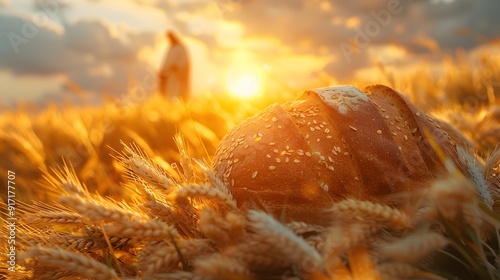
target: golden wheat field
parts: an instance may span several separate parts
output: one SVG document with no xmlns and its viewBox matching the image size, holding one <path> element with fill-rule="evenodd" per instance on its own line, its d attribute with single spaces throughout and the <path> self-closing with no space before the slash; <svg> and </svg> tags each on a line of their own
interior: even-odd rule
<svg viewBox="0 0 500 280">
<path fill-rule="evenodd" d="M 289 221 L 266 213 L 266 209 L 242 209 L 232 195 L 232 191 L 215 176 L 211 162 L 220 141 L 232 127 L 274 102 L 285 102 L 293 99 L 300 93 L 283 91 L 263 100 L 248 100 L 210 95 L 194 98 L 187 103 L 167 101 L 156 94 L 140 99 L 128 94 L 95 107 L 51 106 L 35 111 L 20 107 L 5 111 L 0 117 L 0 172 L 4 189 L 14 181 L 12 192 L 2 191 L 2 208 L 12 210 L 3 215 L 4 224 L 13 223 L 9 218 L 16 217 L 15 228 L 1 226 L 1 238 L 15 235 L 15 243 L 1 241 L 2 252 L 15 251 L 15 255 L 2 253 L 0 274 L 10 279 L 303 279 L 315 280 L 338 279 L 500 279 L 500 219 L 498 170 L 500 163 L 500 153 L 497 148 L 500 137 L 499 87 L 494 81 L 500 81 L 500 62 L 484 58 L 480 65 L 471 65 L 464 61 L 447 61 L 445 73 L 436 79 L 423 65 L 420 71 L 408 77 L 397 76 L 399 72 L 380 66 L 380 83 L 390 86 L 404 94 L 420 108 L 453 125 L 472 143 L 473 154 L 464 160 L 473 174 L 462 174 L 457 167 L 447 164 L 449 175 L 430 184 L 423 202 L 412 208 L 397 209 L 384 204 L 348 198 L 333 203 L 324 215 L 326 226 L 297 221 Z M 486 187 L 494 201 L 487 206 L 477 193 L 480 187 Z M 357 80 L 349 83 L 363 87 L 370 81 Z M 15 260 L 15 272 L 10 271 L 6 263 Z"/>
</svg>

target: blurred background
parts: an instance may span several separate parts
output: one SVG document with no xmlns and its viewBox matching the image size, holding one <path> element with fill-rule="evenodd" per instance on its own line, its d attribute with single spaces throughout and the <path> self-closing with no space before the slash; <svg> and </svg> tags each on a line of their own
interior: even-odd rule
<svg viewBox="0 0 500 280">
<path fill-rule="evenodd" d="M 20 101 L 43 105 L 50 101 L 57 103 L 70 100 L 73 104 L 99 104 L 104 96 L 117 97 L 133 90 L 144 91 L 144 95 L 154 91 L 153 87 L 139 87 L 148 76 L 155 78 L 168 46 L 164 36 L 165 30 L 174 30 L 183 38 L 188 48 L 193 66 L 192 77 L 193 95 L 216 94 L 251 95 L 284 91 L 301 91 L 309 87 L 341 83 L 365 83 L 380 82 L 392 71 L 398 74 L 398 80 L 413 76 L 424 67 L 436 80 L 447 70 L 444 61 L 459 59 L 472 67 L 481 63 L 481 59 L 496 60 L 500 57 L 500 16 L 500 0 L 378 0 L 374 1 L 292 0 L 70 0 L 0 0 L 0 104 L 11 107 Z"/>
</svg>

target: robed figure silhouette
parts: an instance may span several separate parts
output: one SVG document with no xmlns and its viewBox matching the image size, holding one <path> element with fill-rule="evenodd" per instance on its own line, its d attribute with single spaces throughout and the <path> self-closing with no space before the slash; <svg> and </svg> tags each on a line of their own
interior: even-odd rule
<svg viewBox="0 0 500 280">
<path fill-rule="evenodd" d="M 167 98 L 172 99 L 180 98 L 186 102 L 190 96 L 190 62 L 187 50 L 178 35 L 171 31 L 169 31 L 165 34 L 170 43 L 170 47 L 167 52 L 159 72 L 159 90 L 161 95 Z"/>
</svg>

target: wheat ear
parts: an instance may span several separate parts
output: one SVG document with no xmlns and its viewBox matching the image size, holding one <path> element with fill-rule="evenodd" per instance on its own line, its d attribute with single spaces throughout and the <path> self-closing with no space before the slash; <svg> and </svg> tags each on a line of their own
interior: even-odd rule
<svg viewBox="0 0 500 280">
<path fill-rule="evenodd" d="M 159 244 L 149 255 L 141 254 L 144 258 L 140 261 L 139 266 L 144 276 L 150 276 L 159 273 L 172 272 L 182 262 L 184 265 L 184 259 L 213 252 L 213 249 L 208 241 L 203 239 L 185 240 L 176 240 L 174 239 L 171 244 L 167 243 Z"/>
<path fill-rule="evenodd" d="M 429 198 L 433 201 L 435 219 L 439 215 L 448 220 L 452 220 L 462 213 L 463 206 L 477 203 L 475 190 L 471 183 L 464 177 L 460 176 L 452 176 L 434 183 L 429 190 Z"/>
<path fill-rule="evenodd" d="M 344 218 L 349 217 L 350 219 L 354 218 L 361 222 L 380 223 L 397 228 L 408 228 L 411 222 L 409 216 L 399 210 L 386 205 L 381 204 L 368 201 L 364 201 L 352 199 L 347 199 L 334 204 L 328 211 L 336 218 Z"/>
<path fill-rule="evenodd" d="M 208 238 L 218 245 L 223 246 L 234 244 L 243 240 L 246 236 L 245 227 L 245 222 L 244 218 L 230 211 L 225 217 L 223 217 L 210 207 L 205 207 L 202 211 L 200 216 L 199 225 L 200 231 Z"/>
<path fill-rule="evenodd" d="M 247 267 L 240 262 L 236 260 L 223 255 L 217 254 L 213 254 L 205 257 L 196 259 L 194 262 L 195 272 L 200 275 L 222 280 L 230 280 L 234 279 L 249 280 L 254 279 L 251 275 Z"/>
<path fill-rule="evenodd" d="M 64 192 L 68 194 L 73 195 L 84 197 L 89 197 L 89 192 L 85 185 L 81 183 L 77 176 L 75 171 L 72 166 L 68 166 L 65 162 L 63 168 L 59 167 L 56 169 L 52 169 L 53 174 L 51 174 L 47 171 L 45 171 L 43 176 L 48 185 L 50 189 L 60 189 Z"/>
<path fill-rule="evenodd" d="M 287 223 L 286 226 L 292 230 L 295 234 L 300 235 L 306 234 L 309 233 L 319 233 L 324 232 L 325 228 L 321 226 L 310 224 L 303 222 L 294 221 L 294 222 Z"/>
<path fill-rule="evenodd" d="M 218 203 L 222 203 L 232 208 L 233 209 L 237 209 L 236 203 L 232 196 L 216 188 L 210 186 L 198 185 L 190 185 L 183 187 L 176 192 L 176 199 L 181 198 L 199 198 L 206 199 L 212 202 Z"/>
<path fill-rule="evenodd" d="M 25 222 L 33 226 L 38 226 L 50 224 L 79 224 L 82 222 L 81 215 L 79 214 L 62 211 L 53 212 L 43 211 L 38 212 L 30 214 L 25 216 L 23 219 Z"/>
<path fill-rule="evenodd" d="M 75 276 L 77 275 L 81 277 L 106 280 L 113 279 L 118 279 L 115 271 L 103 264 L 93 259 L 81 254 L 67 251 L 59 248 L 33 247 L 28 251 L 28 255 L 35 259 L 41 264 L 68 271 L 71 271 L 71 274 Z"/>
<path fill-rule="evenodd" d="M 96 222 L 120 222 L 134 220 L 143 220 L 145 216 L 138 214 L 141 212 L 121 208 L 116 205 L 106 201 L 100 201 L 90 198 L 86 198 L 70 196 L 62 196 L 60 199 L 61 202 L 69 207 L 70 207 L 87 219 Z"/>
<path fill-rule="evenodd" d="M 60 198 L 61 202 L 72 206 L 78 212 L 82 214 L 85 218 L 97 223 L 112 223 L 104 226 L 107 234 L 115 236 L 132 237 L 136 237 L 141 239 L 158 238 L 167 238 L 173 235 L 178 236 L 177 230 L 172 226 L 160 221 L 148 221 L 147 217 L 140 215 L 138 211 L 134 211 L 122 208 L 104 201 L 97 201 L 90 199 L 83 199 L 80 197 L 74 197 L 64 196 Z"/>
<path fill-rule="evenodd" d="M 122 142 L 124 146 L 124 152 L 118 155 L 116 158 L 127 171 L 128 176 L 133 180 L 140 178 L 146 182 L 167 191 L 171 190 L 173 186 L 175 190 L 178 186 L 174 179 L 162 168 L 147 155 L 146 152 L 141 149 L 134 143 L 127 145 Z"/>
<path fill-rule="evenodd" d="M 316 266 L 320 264 L 322 260 L 320 254 L 303 239 L 296 235 L 288 228 L 277 221 L 269 215 L 261 211 L 251 210 L 248 215 L 249 219 L 249 227 L 255 233 L 252 237 L 255 242 L 261 245 L 254 248 L 256 249 L 260 248 L 262 251 L 259 250 L 261 254 L 269 254 L 273 252 L 277 255 L 281 255 L 285 257 L 282 261 L 301 266 L 307 261 L 308 265 Z"/>
</svg>

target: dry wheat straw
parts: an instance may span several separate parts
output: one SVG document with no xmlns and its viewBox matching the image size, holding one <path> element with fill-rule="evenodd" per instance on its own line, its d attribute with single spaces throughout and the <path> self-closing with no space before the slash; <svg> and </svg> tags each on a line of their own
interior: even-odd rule
<svg viewBox="0 0 500 280">
<path fill-rule="evenodd" d="M 410 226 L 410 219 L 407 214 L 404 213 L 399 210 L 386 205 L 381 204 L 368 201 L 364 201 L 352 199 L 347 199 L 334 204 L 329 210 L 336 219 L 356 219 L 359 221 L 376 224 L 380 223 L 397 228 L 406 228 Z"/>
<path fill-rule="evenodd" d="M 390 260 L 404 263 L 413 264 L 417 263 L 430 254 L 445 247 L 448 243 L 447 239 L 440 234 L 433 232 L 416 232 L 406 236 L 399 240 L 382 245 L 377 251 L 384 257 Z"/>
<path fill-rule="evenodd" d="M 148 255 L 142 254 L 143 258 L 139 264 L 139 267 L 145 276 L 150 276 L 155 274 L 174 271 L 179 265 L 183 258 L 188 259 L 194 257 L 198 257 L 204 254 L 213 252 L 213 249 L 208 241 L 209 240 L 198 239 L 193 240 L 175 240 L 175 244 L 167 243 L 158 244 L 155 249 Z"/>
<path fill-rule="evenodd" d="M 28 251 L 28 255 L 32 258 L 36 258 L 38 262 L 38 266 L 43 264 L 44 265 L 52 267 L 55 269 L 60 269 L 68 271 L 74 276 L 78 276 L 87 278 L 108 280 L 113 279 L 118 279 L 115 271 L 114 270 L 99 262 L 82 254 L 71 252 L 58 248 L 33 247 Z"/>
<path fill-rule="evenodd" d="M 183 187 L 178 191 L 176 193 L 176 198 L 199 198 L 206 199 L 212 202 L 218 203 L 222 203 L 234 209 L 237 209 L 236 203 L 234 199 L 226 193 L 220 190 L 209 186 L 199 185 L 190 185 Z"/>
</svg>

